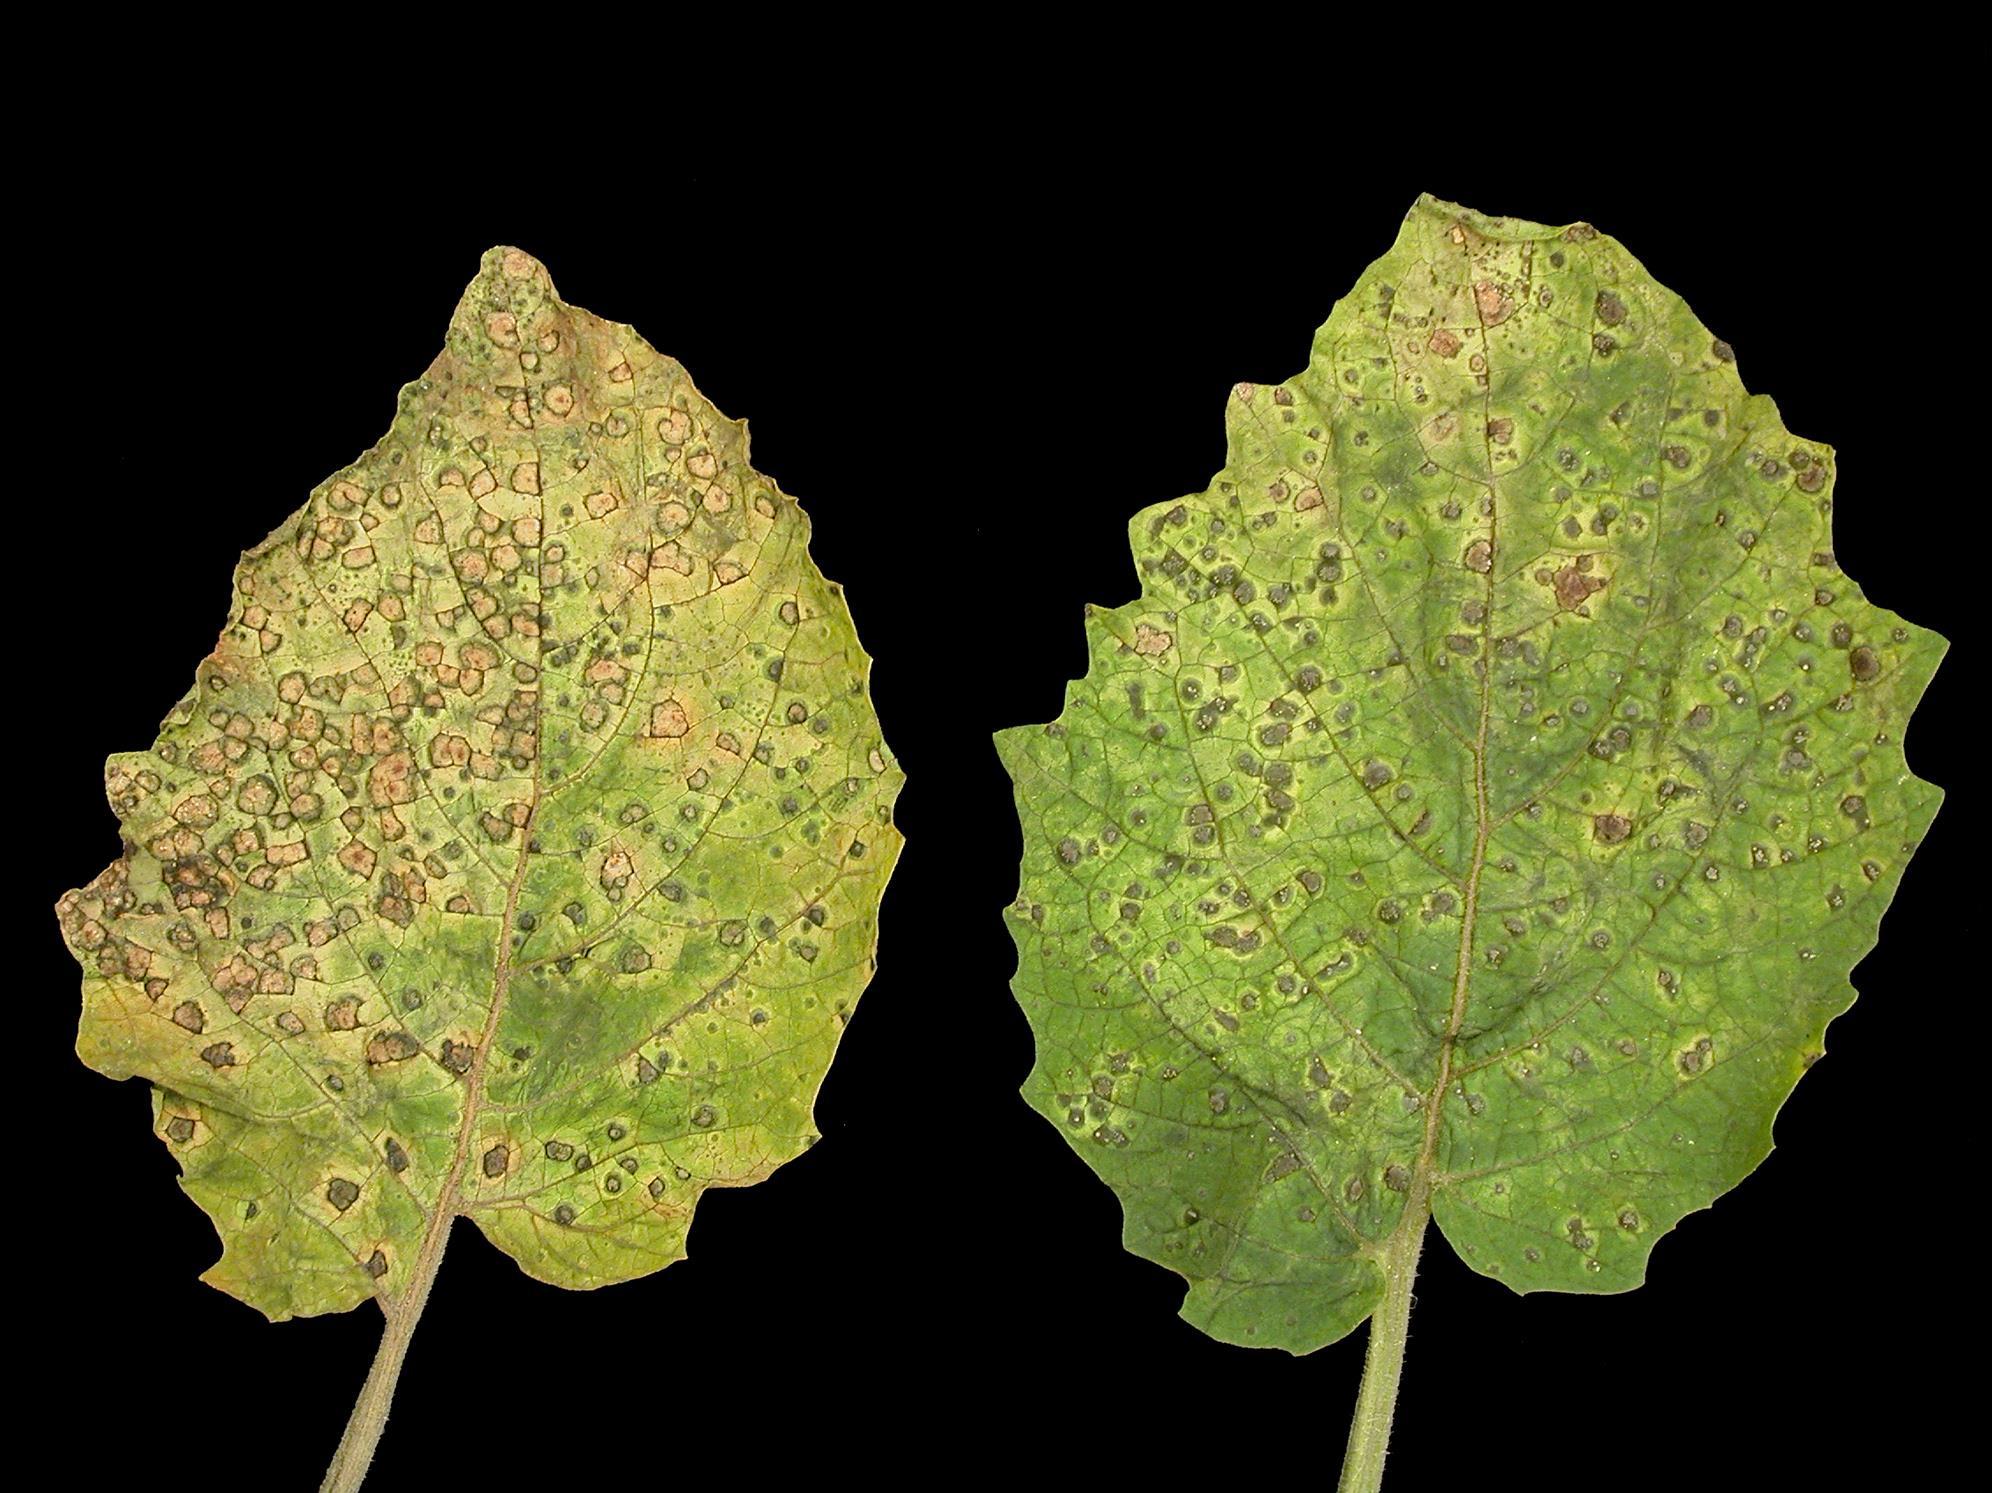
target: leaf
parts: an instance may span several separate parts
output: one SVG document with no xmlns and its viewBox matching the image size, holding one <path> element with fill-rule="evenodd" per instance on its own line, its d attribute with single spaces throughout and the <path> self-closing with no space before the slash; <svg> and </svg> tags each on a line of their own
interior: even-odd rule
<svg viewBox="0 0 1992 1493">
<path fill-rule="evenodd" d="M 541 265 L 516 249 L 493 249 L 455 312 L 444 352 L 402 395 L 390 433 L 240 562 L 230 623 L 150 750 L 111 758 L 106 783 L 126 841 L 122 857 L 57 909 L 85 977 L 79 1053 L 94 1069 L 153 1081 L 157 1127 L 226 1247 L 205 1279 L 277 1319 L 380 1301 L 390 1318 L 418 1308 L 453 1215 L 464 1214 L 535 1278 L 578 1289 L 646 1275 L 678 1259 L 703 1189 L 755 1182 L 813 1142 L 811 1101 L 873 964 L 878 903 L 901 842 L 890 817 L 901 774 L 882 747 L 847 606 L 808 558 L 806 517 L 748 463 L 747 436 L 631 330 L 561 303 Z"/>
<path fill-rule="evenodd" d="M 1187 1277 L 1186 1318 L 1222 1340 L 1306 1352 L 1349 1333 L 1412 1267 L 1428 1213 L 1467 1265 L 1516 1289 L 1614 1292 L 1640 1285 L 1655 1241 L 1749 1173 L 1771 1149 L 1773 1116 L 1854 994 L 1848 980 L 1941 796 L 1906 768 L 1901 734 L 1946 645 L 1867 601 L 1831 555 L 1832 450 L 1787 434 L 1770 399 L 1744 392 L 1731 351 L 1606 235 L 1492 218 L 1426 198 L 1318 334 L 1308 370 L 1278 387 L 1237 386 L 1227 407 L 1228 461 L 1206 493 L 1142 511 L 1129 529 L 1144 591 L 1131 605 L 1088 613 L 1091 664 L 1055 724 L 1000 733 L 1024 828 L 1015 989 L 1039 1041 L 1025 1093 L 1122 1198 L 1127 1248 Z"/>
</svg>

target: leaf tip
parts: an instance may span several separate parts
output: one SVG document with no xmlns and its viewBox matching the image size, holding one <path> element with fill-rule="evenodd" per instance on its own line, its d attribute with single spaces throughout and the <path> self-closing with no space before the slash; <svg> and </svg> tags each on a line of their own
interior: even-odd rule
<svg viewBox="0 0 1992 1493">
<path fill-rule="evenodd" d="M 480 257 L 480 278 L 522 281 L 536 279 L 550 283 L 550 278 L 544 265 L 532 255 L 515 246 L 500 244 L 489 249 Z"/>
</svg>

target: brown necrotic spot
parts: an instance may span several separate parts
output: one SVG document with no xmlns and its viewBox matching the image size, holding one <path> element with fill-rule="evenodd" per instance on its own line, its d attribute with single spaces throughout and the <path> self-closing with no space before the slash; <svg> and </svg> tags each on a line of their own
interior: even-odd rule
<svg viewBox="0 0 1992 1493">
<path fill-rule="evenodd" d="M 495 1179 L 505 1175 L 509 1164 L 509 1147 L 502 1142 L 492 1145 L 482 1156 L 482 1169 L 485 1177 Z"/>
<path fill-rule="evenodd" d="M 369 800 L 376 808 L 411 803 L 415 792 L 415 773 L 412 755 L 406 752 L 395 752 L 385 757 L 373 766 L 368 777 Z"/>
<path fill-rule="evenodd" d="M 1880 660 L 1872 648 L 1864 644 L 1852 649 L 1849 655 L 1849 669 L 1852 677 L 1859 682 L 1870 682 L 1880 674 Z"/>
<path fill-rule="evenodd" d="M 1617 844 L 1623 842 L 1631 834 L 1632 824 L 1628 818 L 1615 813 L 1593 815 L 1593 832 L 1595 840 L 1605 844 Z"/>
<path fill-rule="evenodd" d="M 1551 582 L 1559 607 L 1566 611 L 1578 609 L 1593 593 L 1604 588 L 1606 582 L 1603 578 L 1590 574 L 1591 564 L 1588 554 L 1554 572 Z"/>
<path fill-rule="evenodd" d="M 1514 313 L 1515 303 L 1501 288 L 1489 280 L 1475 282 L 1474 293 L 1477 311 L 1484 326 L 1493 327 L 1507 320 Z"/>
<path fill-rule="evenodd" d="M 343 1177 L 334 1177 L 328 1185 L 325 1194 L 329 1203 L 338 1211 L 342 1213 L 346 1211 L 358 1200 L 361 1190 L 357 1184 Z"/>
<path fill-rule="evenodd" d="M 684 706 L 674 698 L 653 704 L 650 716 L 649 733 L 653 738 L 668 739 L 678 739 L 686 735 L 690 728 L 690 721 Z"/>
<path fill-rule="evenodd" d="M 405 1031 L 392 1031 L 373 1038 L 366 1045 L 365 1053 L 368 1063 L 378 1066 L 404 1061 L 420 1051 L 420 1045 L 414 1037 Z"/>
</svg>

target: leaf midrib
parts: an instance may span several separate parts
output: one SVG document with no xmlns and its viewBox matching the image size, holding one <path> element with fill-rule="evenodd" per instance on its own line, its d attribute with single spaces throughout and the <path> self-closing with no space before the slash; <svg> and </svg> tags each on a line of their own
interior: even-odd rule
<svg viewBox="0 0 1992 1493">
<path fill-rule="evenodd" d="M 499 1029 L 513 971 L 513 940 L 518 909 L 530 865 L 534 829 L 544 800 L 542 723 L 536 721 L 530 799 L 524 824 L 519 829 L 519 848 L 498 930 L 490 1008 L 468 1072 L 464 1077 L 464 1108 L 448 1172 L 436 1198 L 407 1286 L 393 1304 L 379 1297 L 388 1321 L 387 1332 L 410 1333 L 424 1306 L 455 1217 L 460 1213 L 461 1184 L 482 1110 L 490 1054 Z M 546 501 L 543 489 L 538 498 L 540 533 L 546 533 Z M 537 572 L 533 574 L 536 602 L 542 599 Z"/>
<path fill-rule="evenodd" d="M 1486 473 L 1488 566 L 1483 575 L 1483 597 L 1478 664 L 1478 709 L 1474 740 L 1471 747 L 1475 809 L 1474 841 L 1463 892 L 1461 926 L 1451 1007 L 1439 1051 L 1438 1071 L 1426 1103 L 1425 1133 L 1403 1211 L 1385 1244 L 1408 1245 L 1421 1237 L 1431 1214 L 1444 1103 L 1451 1082 L 1454 1055 L 1471 997 L 1471 960 L 1475 942 L 1478 900 L 1494 821 L 1490 812 L 1486 769 L 1491 720 L 1495 594 L 1501 549 L 1497 482 L 1491 434 L 1494 365 L 1487 321 L 1477 294 L 1470 297 L 1480 329 L 1484 365 L 1481 401 L 1481 435 Z M 1467 286 L 1470 290 L 1473 265 L 1470 244 L 1461 242 Z M 1532 272 L 1533 244 L 1526 251 Z"/>
</svg>

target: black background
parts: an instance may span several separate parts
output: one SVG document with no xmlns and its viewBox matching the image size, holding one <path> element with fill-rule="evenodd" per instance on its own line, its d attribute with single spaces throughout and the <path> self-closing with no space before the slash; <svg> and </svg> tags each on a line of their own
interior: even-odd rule
<svg viewBox="0 0 1992 1493">
<path fill-rule="evenodd" d="M 17 1351 L 37 1429 L 97 1485 L 314 1487 L 374 1349 L 376 1312 L 276 1325 L 196 1280 L 218 1245 L 150 1130 L 143 1085 L 108 1083 L 73 1060 L 76 972 L 44 908 L 117 854 L 100 759 L 145 744 L 222 626 L 234 559 L 386 429 L 398 386 L 424 368 L 484 247 L 513 241 L 544 260 L 566 300 L 633 325 L 753 429 L 753 461 L 810 511 L 819 566 L 848 589 L 886 735 L 910 776 L 897 813 L 909 844 L 885 903 L 879 966 L 817 1105 L 824 1142 L 760 1187 L 705 1196 L 685 1261 L 650 1279 L 583 1294 L 538 1285 L 460 1224 L 413 1349 L 371 1486 L 553 1487 L 597 1476 L 671 1480 L 718 1455 L 744 1476 L 796 1465 L 821 1476 L 1020 1471 L 1038 1481 L 1194 1476 L 1207 1464 L 1317 1488 L 1331 1485 L 1361 1367 L 1362 1333 L 1304 1359 L 1217 1345 L 1177 1319 L 1178 1279 L 1120 1250 L 1118 1203 L 1018 1095 L 1031 1037 L 1006 987 L 1019 834 L 989 733 L 1053 717 L 1084 662 L 1080 608 L 1136 594 L 1124 523 L 1140 505 L 1200 490 L 1222 461 L 1225 391 L 1296 373 L 1332 303 L 1387 245 L 1418 190 L 1545 222 L 1586 218 L 1622 240 L 1736 350 L 1747 385 L 1775 396 L 1792 431 L 1839 449 L 1837 551 L 1872 599 L 1962 641 L 1982 603 L 1982 317 L 1956 313 L 1979 252 L 1927 191 L 1923 135 L 1860 151 L 1801 130 L 1731 166 L 1635 140 L 1593 166 L 1474 165 L 1467 148 L 1385 168 L 1322 136 L 1315 165 L 1117 146 L 910 144 L 904 132 L 852 147 L 677 145 L 622 165 L 467 179 L 447 155 L 400 175 L 329 157 L 279 174 L 243 140 L 221 154 L 161 136 L 111 173 L 60 187 L 35 296 L 56 325 L 44 386 L 14 406 L 16 503 L 50 526 L 25 553 L 69 598 L 35 628 L 47 651 L 17 656 L 61 718 L 38 752 L 26 808 L 48 816 L 8 946 L 33 967 L 14 989 L 11 1061 L 44 1095 L 13 1122 L 15 1305 L 59 1307 L 61 1327 Z M 1621 1297 L 1514 1296 L 1429 1238 L 1391 1464 L 1393 1488 L 1536 1486 L 1878 1486 L 1884 1464 L 1907 1485 L 1953 1450 L 1947 1382 L 1983 1244 L 1959 1215 L 1981 984 L 1956 978 L 1968 811 L 1955 795 L 1906 876 L 1850 1013 L 1777 1122 L 1779 1150 L 1743 1185 L 1659 1243 L 1646 1288 Z M 1907 741 L 1916 772 L 1956 789 L 1970 741 L 1963 646 L 1938 676 Z M 1919 283 L 1905 234 L 1954 241 L 1955 282 Z"/>
</svg>

